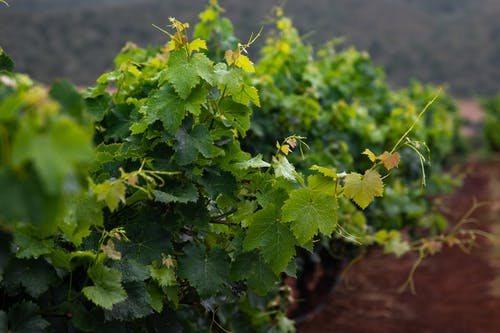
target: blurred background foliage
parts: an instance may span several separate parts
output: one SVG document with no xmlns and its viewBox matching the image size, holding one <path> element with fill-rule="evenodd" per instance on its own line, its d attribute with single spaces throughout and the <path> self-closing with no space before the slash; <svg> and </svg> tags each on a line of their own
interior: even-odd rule
<svg viewBox="0 0 500 333">
<path fill-rule="evenodd" d="M 284 5 L 286 14 L 292 18 L 306 42 L 317 45 L 336 37 L 342 37 L 347 45 L 368 51 L 376 64 L 384 67 L 390 83 L 396 87 L 406 86 L 412 78 L 436 84 L 448 84 L 450 93 L 462 97 L 497 93 L 500 74 L 500 2 L 496 0 L 312 0 L 308 1 L 288 0 Z M 126 41 L 132 41 L 141 46 L 156 45 L 165 41 L 165 36 L 153 28 L 151 24 L 165 25 L 171 15 L 188 22 L 197 22 L 196 16 L 206 5 L 206 0 L 43 0 L 11 0 L 10 7 L 0 6 L 0 39 L 2 46 L 16 61 L 16 68 L 43 82 L 50 82 L 57 78 L 68 78 L 80 85 L 88 85 L 95 81 L 99 73 L 112 68 L 114 55 L 122 48 Z M 250 1 L 221 0 L 220 3 L 236 27 L 235 34 L 243 40 L 264 25 L 264 34 L 271 29 L 268 25 L 272 7 L 282 2 L 258 0 Z M 257 42 L 264 43 L 265 37 Z"/>
</svg>

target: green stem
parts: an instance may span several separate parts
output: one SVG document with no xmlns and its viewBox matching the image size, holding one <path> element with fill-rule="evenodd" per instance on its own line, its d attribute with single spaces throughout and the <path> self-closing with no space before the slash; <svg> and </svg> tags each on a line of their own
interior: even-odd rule
<svg viewBox="0 0 500 333">
<path fill-rule="evenodd" d="M 434 96 L 432 100 L 428 102 L 422 110 L 418 115 L 417 118 L 410 127 L 403 135 L 394 146 L 390 152 L 391 154 L 395 152 L 403 141 L 409 134 L 420 120 L 423 115 L 425 114 L 428 109 L 435 101 L 440 95 L 441 93 L 441 89 L 439 89 L 438 93 Z"/>
</svg>

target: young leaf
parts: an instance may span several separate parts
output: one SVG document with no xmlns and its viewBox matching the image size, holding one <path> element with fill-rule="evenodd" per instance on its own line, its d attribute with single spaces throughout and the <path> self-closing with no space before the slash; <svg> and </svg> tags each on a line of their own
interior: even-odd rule
<svg viewBox="0 0 500 333">
<path fill-rule="evenodd" d="M 120 180 L 110 181 L 109 180 L 102 183 L 95 185 L 93 189 L 97 196 L 98 200 L 105 201 L 107 205 L 111 212 L 117 209 L 120 201 L 125 203 L 126 186 Z"/>
<path fill-rule="evenodd" d="M 88 269 L 88 275 L 94 283 L 94 285 L 85 287 L 82 290 L 83 294 L 91 301 L 97 305 L 109 310 L 111 310 L 114 304 L 121 302 L 127 298 L 127 294 L 121 284 L 121 274 L 119 271 L 109 268 L 98 262 Z"/>
<path fill-rule="evenodd" d="M 160 287 L 166 287 L 173 286 L 177 284 L 175 272 L 172 266 L 171 267 L 160 265 L 155 261 L 149 267 L 151 277 L 156 281 L 157 281 Z"/>
<path fill-rule="evenodd" d="M 165 73 L 168 80 L 182 99 L 186 99 L 189 95 L 192 89 L 199 84 L 200 78 L 195 67 L 188 60 L 185 50 L 177 50 L 171 53 L 168 60 L 168 67 Z"/>
<path fill-rule="evenodd" d="M 291 192 L 289 198 L 282 207 L 282 211 L 283 221 L 287 222 L 291 222 L 291 228 L 300 245 L 303 245 L 312 240 L 319 231 L 325 235 L 330 236 L 337 226 L 338 221 L 337 214 L 338 205 L 336 197 L 326 192 L 316 192 L 308 188 L 301 188 Z"/>
<path fill-rule="evenodd" d="M 295 254 L 295 247 L 296 241 L 292 233 L 285 224 L 279 223 L 276 209 L 273 204 L 269 204 L 267 207 L 253 214 L 243 245 L 243 250 L 248 251 L 255 249 L 259 249 L 265 260 L 271 267 L 275 274 L 281 273 L 288 265 L 290 261 Z"/>
<path fill-rule="evenodd" d="M 297 174 L 294 167 L 287 159 L 287 158 L 281 155 L 278 155 L 278 157 L 273 157 L 272 162 L 272 164 L 276 177 L 282 177 L 289 180 L 295 181 L 297 180 L 296 175 Z"/>
<path fill-rule="evenodd" d="M 346 197 L 353 200 L 363 209 L 367 207 L 374 199 L 374 198 L 383 196 L 383 183 L 380 174 L 373 170 L 367 170 L 364 175 L 357 173 L 349 173 L 345 178 L 344 193 Z"/>
<path fill-rule="evenodd" d="M 400 155 L 398 152 L 390 153 L 386 151 L 385 152 L 377 157 L 384 165 L 387 170 L 390 170 L 398 166 L 400 159 Z"/>
<path fill-rule="evenodd" d="M 365 149 L 362 154 L 367 155 L 371 162 L 375 162 L 377 159 L 376 155 L 369 149 Z"/>
</svg>

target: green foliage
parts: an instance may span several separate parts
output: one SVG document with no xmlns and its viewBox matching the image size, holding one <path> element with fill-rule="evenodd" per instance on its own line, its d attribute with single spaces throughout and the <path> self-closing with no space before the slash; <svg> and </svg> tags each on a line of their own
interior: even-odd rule
<svg viewBox="0 0 500 333">
<path fill-rule="evenodd" d="M 297 274 L 296 253 L 314 252 L 328 239 L 333 243 L 348 242 L 362 246 L 376 243 L 397 256 L 409 251 L 409 244 L 388 223 L 398 218 L 421 216 L 426 209 L 402 206 L 424 196 L 410 191 L 415 178 L 411 166 L 425 158 L 415 140 L 402 143 L 410 132 L 419 140 L 426 140 L 429 132 L 417 122 L 427 110 L 419 111 L 406 94 L 392 92 L 384 83 L 381 71 L 372 66 L 368 57 L 351 49 L 338 55 L 328 48 L 320 51 L 316 60 L 287 18 L 278 18 L 279 37 L 269 39 L 259 63 L 254 65 L 245 53 L 256 37 L 243 44 L 237 42 L 216 1 L 211 1 L 192 37 L 188 36 L 189 25 L 171 18 L 169 28 L 156 27 L 167 35 L 168 44 L 161 48 L 141 49 L 129 43 L 115 59 L 116 69 L 99 77 L 96 86 L 88 89 L 81 95 L 67 81 L 56 82 L 48 92 L 24 76 L 3 70 L 0 75 L 0 185 L 0 224 L 5 241 L 0 258 L 1 288 L 6 298 L 0 308 L 0 327 L 7 325 L 11 331 L 58 330 L 60 325 L 74 331 L 117 331 L 128 332 L 170 330 L 201 332 L 230 329 L 236 332 L 294 332 L 293 322 L 284 315 L 288 294 L 282 286 L 284 276 Z M 414 155 L 395 152 L 402 147 L 409 147 Z M 390 171 L 398 177 L 391 184 Z"/>
<path fill-rule="evenodd" d="M 489 98 L 482 99 L 482 105 L 485 112 L 484 125 L 483 132 L 490 149 L 496 151 L 500 150 L 500 133 L 498 129 L 500 128 L 500 94 Z"/>
</svg>

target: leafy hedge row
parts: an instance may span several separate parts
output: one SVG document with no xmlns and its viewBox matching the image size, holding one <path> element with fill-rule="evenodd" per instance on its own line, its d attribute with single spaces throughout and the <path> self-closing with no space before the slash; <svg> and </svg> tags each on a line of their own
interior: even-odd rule
<svg viewBox="0 0 500 333">
<path fill-rule="evenodd" d="M 411 249 L 398 230 L 425 220 L 437 232 L 442 231 L 441 218 L 429 213 L 424 193 L 418 190 L 426 156 L 424 141 L 431 143 L 432 158 L 438 171 L 446 155 L 453 152 L 456 133 L 453 105 L 442 98 L 425 113 L 434 91 L 416 84 L 406 91 L 394 92 L 385 84 L 382 72 L 372 65 L 367 55 L 351 50 L 338 53 L 328 46 L 313 55 L 311 47 L 303 44 L 289 20 L 278 14 L 276 35 L 269 38 L 257 66 L 244 54 L 255 38 L 242 45 L 233 35 L 230 21 L 220 17 L 222 9 L 212 0 L 190 39 L 189 25 L 171 18 L 168 30 L 161 29 L 170 41 L 163 47 L 143 49 L 129 43 L 115 59 L 116 69 L 99 77 L 97 85 L 80 94 L 68 82 L 58 81 L 48 91 L 25 76 L 13 73 L 13 62 L 0 50 L 0 222 L 2 239 L 0 257 L 0 331 L 21 332 L 140 332 L 175 331 L 294 332 L 293 322 L 285 316 L 290 293 L 282 278 L 304 273 L 296 266 L 297 257 L 326 246 L 333 253 L 337 243 L 359 247 L 377 243 L 398 256 Z M 431 170 L 428 184 L 439 184 L 443 177 Z"/>
</svg>

